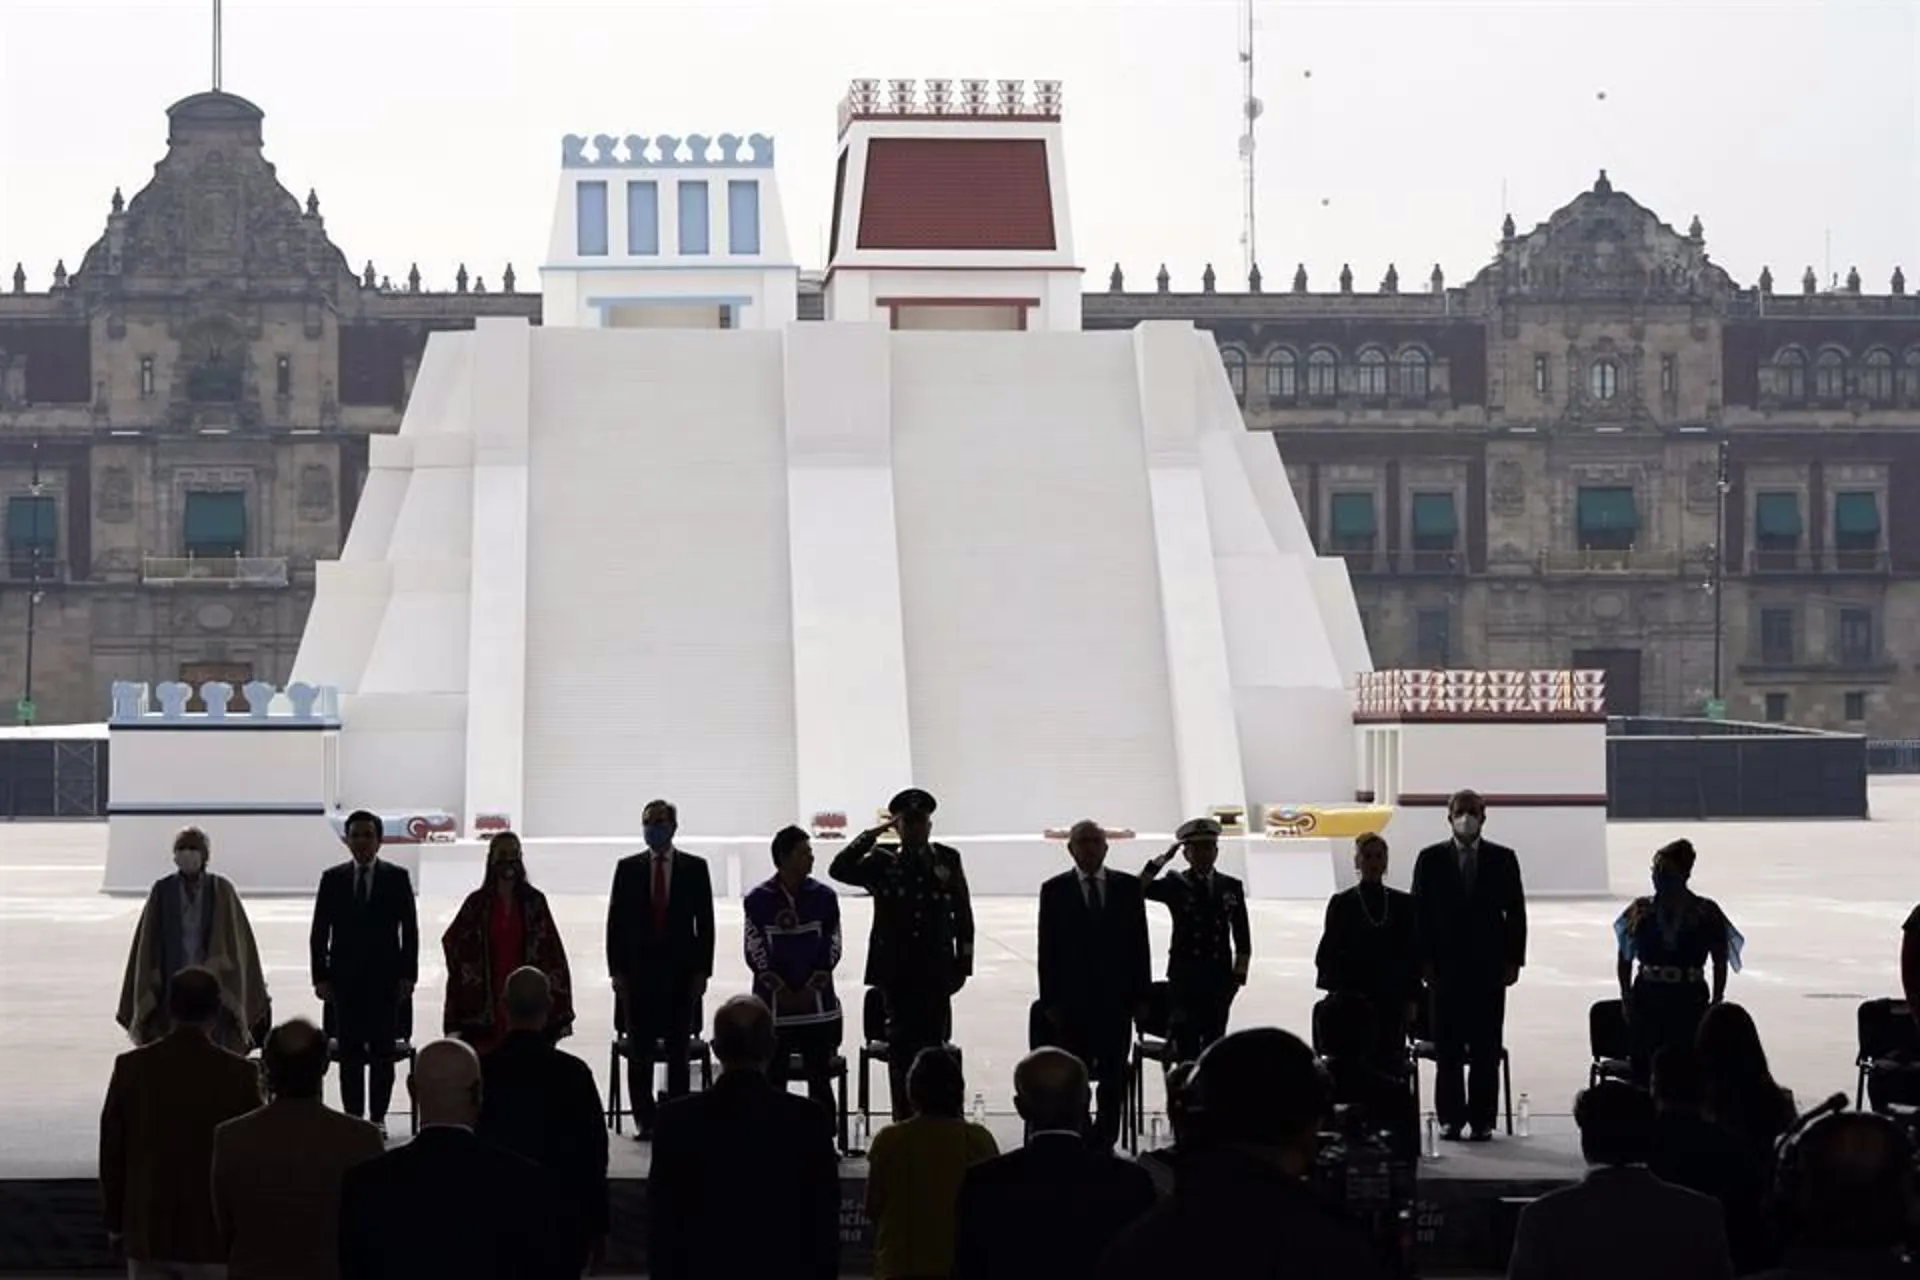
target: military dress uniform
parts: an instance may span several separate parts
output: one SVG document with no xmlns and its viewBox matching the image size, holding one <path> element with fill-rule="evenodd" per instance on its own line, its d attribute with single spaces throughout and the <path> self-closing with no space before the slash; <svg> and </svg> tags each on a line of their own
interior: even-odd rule
<svg viewBox="0 0 1920 1280">
<path fill-rule="evenodd" d="M 975 928 L 960 852 L 934 841 L 917 850 L 880 843 L 876 831 L 858 834 L 835 856 L 828 870 L 832 879 L 867 891 L 874 905 L 864 982 L 880 991 L 886 1010 L 890 1089 L 896 1119 L 911 1115 L 906 1089 L 906 1075 L 918 1051 L 947 1043 L 952 1031 L 952 996 L 972 973 Z M 927 792 L 911 789 L 893 797 L 888 811 L 896 817 L 913 811 L 931 815 L 937 804 Z"/>
<path fill-rule="evenodd" d="M 1144 897 L 1167 905 L 1173 921 L 1166 978 L 1171 989 L 1170 1043 L 1177 1061 L 1195 1061 L 1204 1049 L 1225 1034 L 1231 1007 L 1251 957 L 1251 934 L 1243 882 L 1212 868 L 1203 873 L 1191 868 L 1165 875 L 1156 874 L 1157 864 L 1149 863 L 1142 873 Z M 1177 834 L 1182 841 L 1196 836 L 1219 835 L 1220 827 L 1210 819 L 1197 819 L 1182 825 Z"/>
</svg>

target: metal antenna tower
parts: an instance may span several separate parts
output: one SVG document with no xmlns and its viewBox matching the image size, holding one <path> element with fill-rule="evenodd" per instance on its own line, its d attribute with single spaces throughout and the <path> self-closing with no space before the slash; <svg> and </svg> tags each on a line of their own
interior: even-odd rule
<svg viewBox="0 0 1920 1280">
<path fill-rule="evenodd" d="M 1239 52 L 1243 92 L 1243 130 L 1238 143 L 1243 179 L 1243 229 L 1241 237 L 1244 254 L 1243 269 L 1249 277 L 1258 260 L 1257 237 L 1256 124 L 1264 110 L 1263 104 L 1255 94 L 1255 31 L 1254 0 L 1242 0 L 1243 27 Z"/>
</svg>

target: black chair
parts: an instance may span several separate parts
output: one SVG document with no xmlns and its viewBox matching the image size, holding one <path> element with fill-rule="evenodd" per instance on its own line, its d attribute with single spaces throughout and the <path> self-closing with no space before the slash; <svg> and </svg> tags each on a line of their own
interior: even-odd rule
<svg viewBox="0 0 1920 1280">
<path fill-rule="evenodd" d="M 1589 1006 L 1589 1039 L 1591 1059 L 1589 1079 L 1590 1088 L 1605 1081 L 1633 1082 L 1632 1039 L 1622 1000 L 1615 998 L 1596 1001 Z"/>
<path fill-rule="evenodd" d="M 409 1039 L 395 1039 L 383 1060 L 397 1067 L 402 1061 L 406 1064 L 409 1077 L 416 1063 L 417 1050 Z M 409 1134 L 417 1134 L 419 1127 L 417 1101 L 413 1098 L 412 1089 L 407 1089 L 408 1102 Z M 329 1063 L 337 1067 L 342 1061 L 341 1052 L 338 1040 L 329 1038 L 328 1043 Z"/>
<path fill-rule="evenodd" d="M 1149 1061 L 1158 1062 L 1164 1070 L 1173 1066 L 1173 1052 L 1170 1039 L 1170 1026 L 1172 1006 L 1171 985 L 1165 981 L 1149 984 L 1143 1017 L 1138 1020 L 1129 1066 L 1128 1086 L 1124 1098 L 1122 1141 L 1129 1153 L 1138 1152 L 1140 1134 L 1145 1118 L 1145 1064 Z"/>
<path fill-rule="evenodd" d="M 1410 1038 L 1410 1068 L 1417 1109 L 1421 1098 L 1418 1064 L 1423 1061 L 1437 1064 L 1437 1047 L 1431 1036 L 1431 998 L 1424 998 L 1416 1003 L 1416 1015 Z M 1510 1137 L 1514 1132 L 1514 1119 L 1510 1051 L 1503 1045 L 1499 1054 L 1502 1082 L 1505 1133 Z"/>
<path fill-rule="evenodd" d="M 632 1055 L 632 1040 L 621 1028 L 625 1026 L 624 1007 L 616 1000 L 615 1019 L 616 1032 L 610 1046 L 607 1121 L 614 1134 L 624 1133 L 624 1119 L 634 1114 L 629 1101 L 624 1097 L 625 1065 Z M 701 1090 L 711 1089 L 713 1077 L 713 1057 L 710 1045 L 697 1031 L 704 1023 L 703 1011 L 697 1007 L 692 1011 L 693 1028 L 687 1043 L 688 1061 L 699 1069 Z M 657 1063 L 664 1057 L 664 1042 L 656 1039 L 653 1045 L 653 1060 Z"/>
<path fill-rule="evenodd" d="M 849 1063 L 843 1055 L 836 1051 L 829 1061 L 829 1078 L 834 1084 L 836 1096 L 836 1121 L 838 1150 L 843 1157 L 854 1154 L 850 1146 L 850 1117 L 848 1093 Z M 805 1064 L 800 1054 L 789 1054 L 787 1062 L 789 1083 L 805 1080 Z"/>
<path fill-rule="evenodd" d="M 1870 1082 L 1879 1075 L 1920 1075 L 1920 1027 L 1916 1027 L 1909 1004 L 1901 999 L 1881 998 L 1862 1002 L 1857 1009 L 1857 1080 L 1855 1108 L 1859 1109 L 1865 1104 Z"/>
<path fill-rule="evenodd" d="M 864 1120 L 870 1122 L 872 1112 L 871 1101 L 871 1071 L 873 1064 L 891 1065 L 891 1057 L 883 992 L 878 988 L 868 988 L 864 992 L 862 1010 L 861 1044 L 858 1053 L 857 1110 Z M 946 1039 L 942 1047 L 963 1063 L 962 1050 L 951 1041 L 952 1029 L 950 1024 L 943 1030 Z"/>
</svg>

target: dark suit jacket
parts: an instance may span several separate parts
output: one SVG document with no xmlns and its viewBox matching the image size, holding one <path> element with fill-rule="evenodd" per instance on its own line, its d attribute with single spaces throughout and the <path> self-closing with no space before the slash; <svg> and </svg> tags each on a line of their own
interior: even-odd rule
<svg viewBox="0 0 1920 1280">
<path fill-rule="evenodd" d="M 1300 1280 L 1386 1280 L 1387 1272 L 1362 1236 L 1322 1209 L 1311 1190 L 1268 1164 L 1232 1151 L 1198 1151 L 1180 1157 L 1174 1191 L 1118 1237 L 1094 1273 L 1096 1280 L 1167 1280 L 1171 1277 L 1223 1277 Z"/>
<path fill-rule="evenodd" d="M 484 1143 L 469 1130 L 444 1126 L 426 1127 L 408 1143 L 349 1171 L 344 1181 L 340 1222 L 341 1280 L 414 1280 L 429 1275 L 481 1280 L 577 1280 L 581 1270 L 577 1234 L 549 1175 L 526 1158 Z"/>
<path fill-rule="evenodd" d="M 1525 898 L 1519 862 L 1513 849 L 1481 839 L 1473 887 L 1470 893 L 1461 874 L 1458 848 L 1451 839 L 1422 849 L 1414 866 L 1412 888 L 1423 962 L 1433 965 L 1437 980 L 1501 981 L 1507 968 L 1525 964 L 1527 930 Z"/>
<path fill-rule="evenodd" d="M 1730 1280 L 1733 1274 L 1721 1206 L 1708 1197 L 1663 1182 L 1647 1170 L 1636 1168 L 1595 1168 L 1582 1182 L 1550 1192 L 1525 1207 L 1519 1216 L 1508 1280 L 1616 1280 L 1624 1275 L 1639 1280 Z"/>
<path fill-rule="evenodd" d="M 404 868 L 377 858 L 373 864 L 373 881 L 368 901 L 363 904 L 356 894 L 357 863 L 350 859 L 323 872 L 316 896 L 309 941 L 312 984 L 331 984 L 334 993 L 326 1011 L 329 1035 L 337 1035 L 370 1017 L 385 1027 L 385 1017 L 399 1014 L 398 985 L 417 982 L 419 943 L 416 902 L 412 879 Z M 410 1018 L 397 1017 L 393 1035 L 400 1039 L 410 1034 Z"/>
<path fill-rule="evenodd" d="M 1239 880 L 1214 870 L 1210 887 L 1189 869 L 1142 879 L 1144 897 L 1168 905 L 1172 921 L 1167 973 L 1168 981 L 1176 986 L 1219 986 L 1233 983 L 1236 963 L 1251 958 L 1251 933 L 1244 886 Z"/>
<path fill-rule="evenodd" d="M 151 1044 L 117 1056 L 100 1121 L 99 1173 L 107 1231 L 123 1235 L 125 1253 L 132 1260 L 215 1264 L 227 1258 L 214 1218 L 211 1175 L 215 1130 L 226 1121 L 254 1110 L 262 1101 L 259 1072 L 252 1062 L 217 1046 L 193 1028 L 181 1028 Z"/>
<path fill-rule="evenodd" d="M 643 850 L 617 862 L 607 917 L 606 946 L 609 974 L 626 982 L 630 996 L 653 989 L 685 988 L 694 978 L 710 978 L 714 969 L 715 931 L 712 880 L 706 860 L 676 849 L 672 854 L 665 933 L 656 933 L 652 921 L 652 853 Z"/>
<path fill-rule="evenodd" d="M 215 1133 L 212 1168 L 214 1208 L 223 1239 L 230 1280 L 337 1280 L 341 1188 L 348 1169 L 380 1156 L 385 1147 L 374 1125 L 333 1110 L 318 1099 L 281 1099 L 221 1125 Z"/>
<path fill-rule="evenodd" d="M 1094 1148 L 1076 1134 L 1039 1133 L 1024 1146 L 974 1166 L 965 1174 L 957 1204 L 956 1280 L 1092 1280 L 1097 1263 L 1121 1232 L 1154 1207 L 1157 1198 L 1151 1176 L 1140 1166 Z"/>
<path fill-rule="evenodd" d="M 544 1033 L 519 1031 L 510 1034 L 500 1047 L 483 1059 L 482 1113 L 476 1131 L 480 1139 L 533 1160 L 554 1177 L 559 1192 L 568 1199 L 583 1235 L 582 1248 L 608 1234 L 608 1137 L 602 1102 L 590 1068 L 582 1060 L 555 1047 Z"/>
<path fill-rule="evenodd" d="M 759 1073 L 725 1071 L 711 1089 L 670 1101 L 659 1111 L 647 1189 L 648 1273 L 652 1280 L 739 1280 L 743 1277 L 778 1276 L 786 1280 L 834 1280 L 838 1276 L 840 1189 L 832 1118 L 817 1103 L 776 1090 Z"/>
<path fill-rule="evenodd" d="M 1363 996 L 1375 1005 L 1376 1017 L 1401 1018 L 1404 1006 L 1418 998 L 1421 981 L 1421 945 L 1412 895 L 1381 885 L 1381 906 L 1370 908 L 1359 884 L 1330 896 L 1316 958 L 1317 986 L 1325 992 Z"/>
<path fill-rule="evenodd" d="M 1099 1020 L 1125 1020 L 1146 996 L 1151 980 L 1151 957 L 1142 885 L 1137 877 L 1110 869 L 1105 870 L 1105 905 L 1097 914 L 1089 907 L 1078 869 L 1048 879 L 1041 887 L 1038 926 L 1038 969 L 1040 1000 L 1044 1007 L 1059 1011 L 1069 1023 Z"/>
<path fill-rule="evenodd" d="M 831 861 L 828 874 L 835 881 L 866 890 L 874 903 L 864 981 L 871 987 L 914 989 L 931 987 L 945 995 L 973 972 L 975 924 L 960 852 L 939 842 L 930 843 L 923 856 L 906 854 L 897 846 L 882 846 L 864 833 L 849 842 Z"/>
</svg>

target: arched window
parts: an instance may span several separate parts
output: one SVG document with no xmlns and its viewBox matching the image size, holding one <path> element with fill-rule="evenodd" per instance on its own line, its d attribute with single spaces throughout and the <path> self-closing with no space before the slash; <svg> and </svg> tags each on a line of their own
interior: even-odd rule
<svg viewBox="0 0 1920 1280">
<path fill-rule="evenodd" d="M 1902 400 L 1909 406 L 1920 406 L 1920 348 L 1908 350 L 1904 355 L 1900 378 Z"/>
<path fill-rule="evenodd" d="M 1610 401 L 1618 395 L 1619 366 L 1613 359 L 1601 359 L 1594 362 L 1590 371 L 1590 388 L 1593 398 L 1600 401 Z"/>
<path fill-rule="evenodd" d="M 1423 400 L 1430 394 L 1430 364 L 1425 352 L 1415 348 L 1409 348 L 1401 352 L 1398 359 L 1398 394 L 1406 399 Z"/>
<path fill-rule="evenodd" d="M 1333 352 L 1325 349 L 1318 349 L 1309 354 L 1307 372 L 1307 393 L 1309 397 L 1330 399 L 1338 396 L 1338 361 Z"/>
<path fill-rule="evenodd" d="M 1838 350 L 1829 349 L 1821 351 L 1816 360 L 1814 370 L 1814 394 L 1816 399 L 1825 402 L 1836 402 L 1844 400 L 1846 395 L 1846 369 L 1845 358 Z"/>
<path fill-rule="evenodd" d="M 1357 360 L 1356 393 L 1362 398 L 1384 398 L 1388 393 L 1388 364 L 1385 354 L 1376 348 L 1367 348 L 1360 353 Z"/>
<path fill-rule="evenodd" d="M 1793 348 L 1787 348 L 1777 353 L 1771 364 L 1762 369 L 1762 393 L 1780 401 L 1794 404 L 1806 399 L 1806 361 L 1802 352 Z"/>
<path fill-rule="evenodd" d="M 1298 398 L 1298 370 L 1295 354 L 1281 347 L 1269 353 L 1267 362 L 1266 383 L 1268 399 L 1275 402 L 1292 402 Z"/>
<path fill-rule="evenodd" d="M 1233 394 L 1237 400 L 1244 402 L 1246 394 L 1246 384 L 1247 362 L 1244 353 L 1231 348 L 1226 348 L 1221 351 L 1221 356 Z"/>
<path fill-rule="evenodd" d="M 1887 405 L 1894 402 L 1894 370 L 1892 355 L 1884 350 L 1872 350 L 1865 356 L 1861 372 L 1860 395 L 1874 405 Z"/>
</svg>

